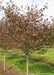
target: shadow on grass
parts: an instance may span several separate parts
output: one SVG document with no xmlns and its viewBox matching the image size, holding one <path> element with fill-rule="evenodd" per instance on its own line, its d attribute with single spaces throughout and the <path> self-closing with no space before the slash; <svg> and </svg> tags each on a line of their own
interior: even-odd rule
<svg viewBox="0 0 54 75">
<path fill-rule="evenodd" d="M 44 48 L 41 49 L 41 50 L 36 53 L 40 54 L 44 54 L 48 51 Z"/>
<path fill-rule="evenodd" d="M 54 67 L 50 66 L 50 65 L 39 62 L 34 61 L 30 60 L 29 61 L 29 72 L 32 73 L 54 73 Z M 17 67 L 21 70 L 20 71 L 26 72 L 26 60 L 24 59 L 20 59 L 22 60 L 16 61 L 16 64 L 14 65 L 19 66 Z"/>
<path fill-rule="evenodd" d="M 19 58 L 13 55 L 8 56 L 8 54 L 6 58 L 10 60 L 12 59 L 16 59 Z"/>
<path fill-rule="evenodd" d="M 30 61 L 29 64 L 29 71 L 33 73 L 54 73 L 54 67 L 49 66 L 51 65 L 41 63 L 39 62 Z M 33 64 L 32 65 L 32 63 L 33 63 Z"/>
<path fill-rule="evenodd" d="M 16 61 L 15 66 L 19 66 L 17 67 L 21 70 L 19 71 L 26 72 L 26 59 L 22 58 L 20 58 L 20 59 Z"/>
<path fill-rule="evenodd" d="M 54 73 L 54 67 L 50 66 L 50 65 L 39 62 L 31 60 L 29 60 L 29 72 L 32 73 Z M 9 60 L 10 65 L 12 66 L 8 69 L 11 69 L 13 66 L 11 64 L 14 64 L 20 71 L 21 72 L 26 72 L 26 59 L 22 58 L 19 58 L 14 56 L 10 56 L 10 58 L 8 55 L 7 60 L 8 62 Z"/>
</svg>

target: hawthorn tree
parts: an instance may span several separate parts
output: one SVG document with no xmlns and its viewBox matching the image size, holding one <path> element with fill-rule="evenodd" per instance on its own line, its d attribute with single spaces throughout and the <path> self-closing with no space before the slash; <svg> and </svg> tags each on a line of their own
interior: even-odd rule
<svg viewBox="0 0 54 75">
<path fill-rule="evenodd" d="M 24 11 L 23 7 L 20 8 L 15 5 L 16 4 L 11 3 L 11 5 L 8 4 L 6 8 L 3 7 L 2 9 L 4 10 L 5 14 L 5 21 L 6 19 L 5 23 L 6 27 L 5 27 L 7 30 L 8 39 L 10 36 L 13 41 L 12 46 L 13 48 L 17 48 L 22 49 L 22 51 L 26 54 L 27 60 L 27 75 L 29 74 L 28 66 L 29 68 L 28 61 L 28 55 L 35 50 L 39 50 L 43 47 L 47 45 L 51 45 L 49 44 L 54 41 L 50 40 L 52 38 L 50 37 L 52 32 L 52 28 L 51 27 L 49 28 L 48 24 L 43 21 L 43 15 L 44 17 L 43 12 L 47 7 L 45 4 L 44 7 L 40 9 L 37 9 L 37 6 L 32 6 L 34 5 L 30 6 L 32 7 L 28 6 L 26 12 L 25 10 L 25 15 L 23 12 L 23 15 L 21 10 L 22 8 Z M 49 21 L 47 20 L 46 20 L 47 22 Z M 10 43 L 9 46 L 11 43 L 10 41 Z"/>
</svg>

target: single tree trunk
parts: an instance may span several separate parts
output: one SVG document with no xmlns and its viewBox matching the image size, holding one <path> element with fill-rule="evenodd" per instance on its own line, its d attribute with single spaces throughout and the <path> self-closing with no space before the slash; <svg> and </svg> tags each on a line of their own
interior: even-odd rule
<svg viewBox="0 0 54 75">
<path fill-rule="evenodd" d="M 4 72 L 6 69 L 6 50 L 4 53 Z"/>
<path fill-rule="evenodd" d="M 29 64 L 28 53 L 27 56 L 27 75 L 29 75 Z"/>
</svg>

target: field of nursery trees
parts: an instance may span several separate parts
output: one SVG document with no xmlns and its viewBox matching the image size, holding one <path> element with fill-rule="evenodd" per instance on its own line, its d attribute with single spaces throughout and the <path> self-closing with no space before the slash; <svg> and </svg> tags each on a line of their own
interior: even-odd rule
<svg viewBox="0 0 54 75">
<path fill-rule="evenodd" d="M 44 15 L 43 12 L 47 9 L 47 5 L 45 4 L 42 8 L 38 9 L 37 6 L 37 5 L 26 6 L 28 7 L 24 8 L 22 7 L 24 6 L 18 7 L 16 7 L 18 6 L 14 4 L 12 0 L 10 0 L 7 4 L 6 2 L 6 7 L 2 6 L 0 1 L 0 11 L 3 11 L 5 16 L 0 20 L 0 75 L 54 75 L 54 18 L 52 17 L 50 22 L 48 19 L 49 18 L 44 19 Z"/>
</svg>

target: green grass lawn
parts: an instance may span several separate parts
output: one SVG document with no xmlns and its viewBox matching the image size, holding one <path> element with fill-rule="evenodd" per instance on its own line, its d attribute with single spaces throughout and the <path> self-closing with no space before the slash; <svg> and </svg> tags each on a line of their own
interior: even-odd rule
<svg viewBox="0 0 54 75">
<path fill-rule="evenodd" d="M 54 73 L 54 67 L 50 66 L 50 65 L 39 62 L 34 61 L 30 60 L 29 61 L 29 72 L 32 73 Z M 19 58 L 11 55 L 7 55 L 6 58 L 7 58 L 6 61 L 10 68 L 15 68 L 19 70 L 21 72 L 26 72 L 26 59 L 22 58 Z M 1 61 L 1 56 L 3 60 L 3 54 L 0 53 L 0 57 L 1 55 L 0 59 Z"/>
<path fill-rule="evenodd" d="M 38 50 L 29 55 L 29 57 L 39 59 L 43 61 L 50 62 L 50 63 L 53 62 L 54 64 L 54 48 L 44 48 L 43 50 L 43 48 L 40 50 Z M 13 50 L 8 50 L 8 53 L 16 54 L 22 56 L 22 51 L 20 49 L 17 53 L 16 51 L 18 50 L 15 49 Z M 24 52 L 23 55 L 24 56 L 25 56 Z"/>
<path fill-rule="evenodd" d="M 54 73 L 54 67 L 51 66 L 47 64 L 35 61 L 31 60 L 29 60 L 29 73 Z M 15 68 L 19 70 L 21 72 L 26 72 L 26 59 L 22 58 L 20 58 L 10 55 L 7 54 L 6 59 L 6 61 L 10 68 L 16 69 Z M 43 61 L 50 62 L 54 62 L 54 49 L 49 49 L 45 50 L 37 51 L 36 52 L 31 54 L 29 57 L 40 59 Z M 0 53 L 0 60 L 3 60 L 4 59 L 3 55 L 4 57 L 3 53 Z M 19 53 L 20 55 L 20 52 Z"/>
<path fill-rule="evenodd" d="M 35 53 L 30 54 L 29 57 L 39 59 L 43 61 L 45 61 L 50 63 L 54 63 L 54 48 L 45 48 L 40 50 L 33 52 Z M 18 50 L 15 49 L 13 50 L 8 50 L 8 53 L 16 54 L 22 56 L 22 51 L 20 49 L 17 53 L 16 51 Z M 25 56 L 24 52 L 23 55 L 24 56 Z"/>
<path fill-rule="evenodd" d="M 53 63 L 54 63 L 54 48 L 46 48 L 39 51 L 36 51 L 33 53 L 29 55 L 29 57 L 36 58 L 46 62 Z"/>
</svg>

